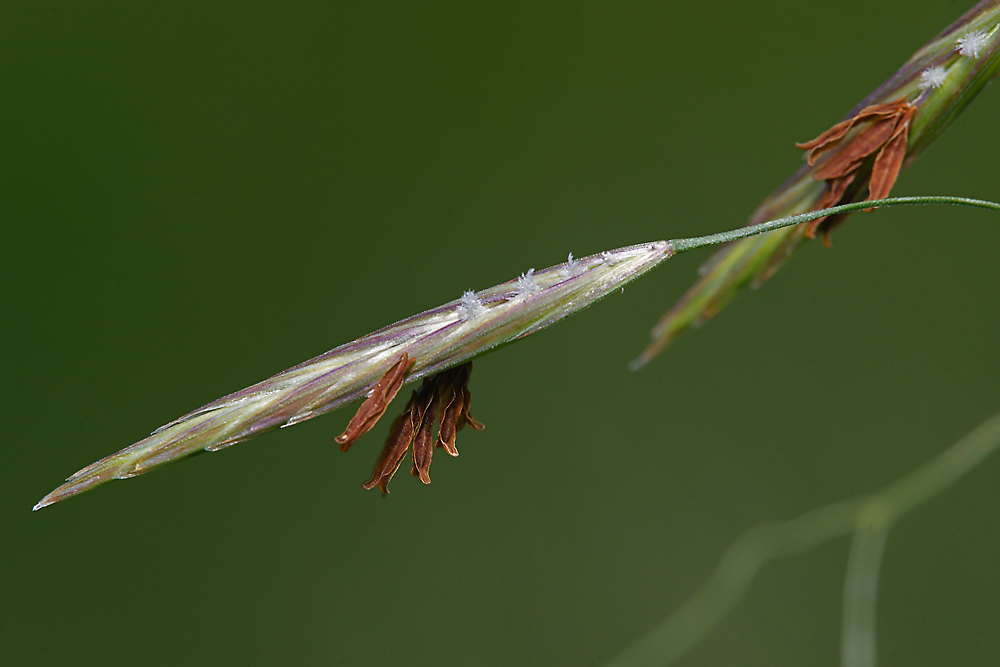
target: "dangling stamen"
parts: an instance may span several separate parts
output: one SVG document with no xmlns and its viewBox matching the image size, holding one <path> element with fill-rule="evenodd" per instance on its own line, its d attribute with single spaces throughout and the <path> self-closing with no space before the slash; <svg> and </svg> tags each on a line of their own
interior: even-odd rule
<svg viewBox="0 0 1000 667">
<path fill-rule="evenodd" d="M 416 428 L 412 444 L 412 465 L 411 474 L 418 476 L 424 484 L 430 484 L 429 470 L 434 448 L 433 429 L 438 416 L 440 397 L 438 389 L 438 376 L 425 379 L 420 391 L 420 400 L 426 401 L 421 405 L 420 418 L 420 425 Z"/>
<path fill-rule="evenodd" d="M 388 493 L 387 485 L 397 470 L 410 445 L 414 429 L 412 410 L 418 392 L 413 392 L 411 400 L 403 414 L 398 417 L 394 421 L 381 453 L 376 463 L 371 479 L 361 486 L 368 491 L 377 485 L 384 493 Z"/>
<path fill-rule="evenodd" d="M 439 391 L 441 395 L 441 412 L 439 434 L 437 447 L 443 447 L 450 456 L 457 457 L 459 453 L 455 445 L 456 433 L 456 423 L 461 414 L 463 399 L 461 391 L 455 388 L 455 381 L 458 368 L 453 371 L 446 371 L 442 376 Z"/>
<path fill-rule="evenodd" d="M 343 433 L 335 438 L 342 452 L 347 452 L 355 440 L 375 426 L 403 384 L 405 374 L 414 363 L 404 351 L 399 358 L 389 369 L 378 382 L 369 397 L 363 402 Z"/>
</svg>

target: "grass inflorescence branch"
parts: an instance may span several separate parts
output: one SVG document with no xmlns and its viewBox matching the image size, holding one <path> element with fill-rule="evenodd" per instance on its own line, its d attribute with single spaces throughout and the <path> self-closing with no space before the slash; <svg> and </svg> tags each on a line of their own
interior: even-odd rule
<svg viewBox="0 0 1000 667">
<path fill-rule="evenodd" d="M 465 424 L 478 425 L 469 414 L 468 373 L 459 378 L 451 370 L 469 366 L 472 359 L 531 334 L 585 308 L 648 272 L 676 253 L 756 235 L 838 213 L 864 208 L 921 204 L 953 204 L 1000 210 L 1000 204 L 957 197 L 903 197 L 846 204 L 702 237 L 639 244 L 575 259 L 571 253 L 565 263 L 538 271 L 531 269 L 514 279 L 480 291 L 467 290 L 459 299 L 406 319 L 341 346 L 247 388 L 207 404 L 155 430 L 151 435 L 78 471 L 33 507 L 37 510 L 115 479 L 130 478 L 202 451 L 218 451 L 271 430 L 291 426 L 357 400 L 364 399 L 358 414 L 337 441 L 346 452 L 351 442 L 375 425 L 403 385 L 424 378 L 426 388 L 414 393 L 405 411 L 396 421 L 367 488 L 386 488 L 412 443 L 413 473 L 429 484 L 430 455 L 438 446 L 457 456 L 453 432 Z M 431 432 L 439 416 L 441 425 L 436 439 Z"/>
<path fill-rule="evenodd" d="M 962 205 L 1000 211 L 1000 204 L 991 201 L 949 196 L 910 196 L 855 202 L 777 219 L 728 231 L 705 236 L 671 240 L 675 254 L 711 245 L 716 245 L 807 222 L 828 216 L 860 210 L 905 205 L 922 205 L 939 204 Z"/>
</svg>

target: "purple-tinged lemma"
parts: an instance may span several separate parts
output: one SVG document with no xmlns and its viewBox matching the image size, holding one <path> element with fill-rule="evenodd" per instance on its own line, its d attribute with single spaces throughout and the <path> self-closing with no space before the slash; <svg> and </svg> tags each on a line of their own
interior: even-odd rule
<svg viewBox="0 0 1000 667">
<path fill-rule="evenodd" d="M 112 480 L 133 477 L 200 451 L 216 451 L 280 427 L 291 426 L 374 393 L 384 375 L 388 378 L 380 391 L 396 392 L 403 383 L 431 377 L 465 363 L 489 350 L 528 335 L 586 307 L 648 271 L 673 254 L 673 246 L 667 240 L 622 248 L 575 260 L 540 271 L 530 271 L 513 280 L 479 292 L 466 291 L 461 298 L 409 318 L 341 346 L 247 388 L 214 401 L 159 428 L 148 437 L 73 474 L 35 506 L 36 510 Z M 386 406 L 368 404 L 368 416 L 361 415 L 360 421 L 378 419 Z M 425 480 L 429 456 L 421 445 L 417 470 Z M 463 416 L 451 414 L 446 418 L 462 423 L 479 424 L 468 415 L 468 403 Z M 387 484 L 386 470 L 377 469 L 370 486 Z M 402 361 L 405 369 L 397 379 L 390 371 Z M 449 454 L 454 446 L 454 434 L 441 434 L 448 442 Z"/>
</svg>

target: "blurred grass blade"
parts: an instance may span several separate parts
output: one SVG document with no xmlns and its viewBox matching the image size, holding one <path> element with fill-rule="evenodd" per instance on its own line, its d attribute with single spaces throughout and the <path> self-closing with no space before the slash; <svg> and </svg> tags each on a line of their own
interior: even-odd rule
<svg viewBox="0 0 1000 667">
<path fill-rule="evenodd" d="M 1000 69 L 1000 0 L 981 2 L 916 52 L 907 63 L 845 116 L 844 122 L 862 115 L 843 136 L 836 139 L 810 164 L 805 164 L 750 215 L 748 225 L 844 203 L 886 196 L 899 170 L 911 164 L 954 120 Z M 652 342 L 629 367 L 637 369 L 645 365 L 687 328 L 699 326 L 720 311 L 746 285 L 758 286 L 772 276 L 795 250 L 818 229 L 828 241 L 829 232 L 850 214 L 843 214 L 815 223 L 798 225 L 732 243 L 718 251 L 699 271 L 700 277 L 651 330 Z M 894 124 L 882 142 L 859 149 L 874 127 L 890 118 Z M 900 102 L 898 115 L 863 115 L 866 108 Z M 837 159 L 843 160 L 842 169 L 831 169 Z"/>
<path fill-rule="evenodd" d="M 607 667 L 662 667 L 672 664 L 707 636 L 738 603 L 762 567 L 771 559 L 803 553 L 839 537 L 861 532 L 861 548 L 867 552 L 855 556 L 845 584 L 869 599 L 859 600 L 851 613 L 862 613 L 857 626 L 848 625 L 846 629 L 854 634 L 847 641 L 871 645 L 851 646 L 852 657 L 870 655 L 869 648 L 874 649 L 874 615 L 874 594 L 884 540 L 890 527 L 907 513 L 955 483 L 1000 447 L 1000 414 L 979 425 L 960 440 L 917 469 L 871 495 L 847 499 L 811 511 L 791 520 L 758 525 L 746 531 L 728 548 L 708 581 L 680 608 L 608 663 Z"/>
</svg>

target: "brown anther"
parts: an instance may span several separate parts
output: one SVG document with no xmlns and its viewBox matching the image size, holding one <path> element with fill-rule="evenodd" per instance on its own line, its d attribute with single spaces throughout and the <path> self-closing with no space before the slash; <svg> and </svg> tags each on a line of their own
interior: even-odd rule
<svg viewBox="0 0 1000 667">
<path fill-rule="evenodd" d="M 341 451 L 347 452 L 356 439 L 374 427 L 402 386 L 405 374 L 415 361 L 409 358 L 407 353 L 403 352 L 378 382 L 373 389 L 371 394 L 361 405 L 343 433 L 334 439 L 340 446 Z"/>
<path fill-rule="evenodd" d="M 415 429 L 412 445 L 412 463 L 411 474 L 418 476 L 424 484 L 430 484 L 429 470 L 434 448 L 433 428 L 438 417 L 440 398 L 438 387 L 438 375 L 430 378 L 425 379 L 418 396 L 420 423 Z"/>
<path fill-rule="evenodd" d="M 362 485 L 368 491 L 376 486 L 388 494 L 388 484 L 400 466 L 407 450 L 411 451 L 412 464 L 411 473 L 427 485 L 431 482 L 429 470 L 435 446 L 444 447 L 451 456 L 459 455 L 455 445 L 455 434 L 467 424 L 478 431 L 485 427 L 469 414 L 471 395 L 467 386 L 471 374 L 472 362 L 463 365 L 424 379 L 419 391 L 414 391 L 403 413 L 394 420 L 370 479 Z M 344 434 L 337 439 L 345 451 L 355 439 L 373 426 L 403 382 L 403 377 L 413 363 L 404 353 L 380 381 L 352 420 Z M 434 435 L 434 424 L 441 421 L 436 439 Z"/>
<path fill-rule="evenodd" d="M 820 154 L 832 148 L 859 122 L 884 118 L 896 117 L 902 107 L 910 106 L 904 96 L 890 102 L 866 107 L 853 117 L 837 124 L 811 141 L 802 143 L 796 143 L 797 147 L 808 150 L 807 161 L 809 165 L 813 165 Z"/>
<path fill-rule="evenodd" d="M 466 424 L 476 430 L 483 430 L 485 425 L 473 418 L 469 412 L 471 405 L 471 393 L 467 386 L 463 386 L 462 390 L 463 396 L 462 420 L 457 426 L 457 430 L 461 430 Z"/>
<path fill-rule="evenodd" d="M 439 435 L 436 447 L 443 447 L 450 456 L 457 457 L 459 453 L 455 445 L 456 433 L 456 423 L 461 414 L 463 403 L 462 391 L 456 389 L 454 385 L 455 373 L 451 371 L 442 374 L 440 387 L 441 401 L 441 411 Z"/>
<path fill-rule="evenodd" d="M 869 191 L 868 200 L 881 199 L 888 195 L 900 171 L 905 154 L 909 127 L 916 110 L 903 96 L 893 101 L 866 107 L 853 117 L 837 124 L 811 141 L 795 145 L 808 151 L 806 157 L 809 165 L 813 165 L 821 154 L 828 151 L 836 152 L 813 173 L 814 179 L 827 181 L 828 188 L 812 210 L 816 210 L 855 200 L 866 185 Z M 820 218 L 810 222 L 806 233 L 811 239 L 819 227 L 823 225 L 825 245 L 829 246 L 829 235 L 834 226 L 846 218 L 848 213 L 828 218 Z M 868 124 L 844 144 L 840 143 L 856 125 Z M 863 172 L 864 178 L 855 185 L 854 180 Z M 872 163 L 867 159 L 878 151 Z"/>
<path fill-rule="evenodd" d="M 842 147 L 823 165 L 812 176 L 817 180 L 830 180 L 838 178 L 857 169 L 866 157 L 880 148 L 892 135 L 895 129 L 895 118 L 888 121 L 882 121 L 876 122 L 858 133 L 854 139 Z"/>
<path fill-rule="evenodd" d="M 368 491 L 378 485 L 384 493 L 388 493 L 387 484 L 397 470 L 410 445 L 413 433 L 412 405 L 416 399 L 417 392 L 414 392 L 406 411 L 395 419 L 377 462 L 370 480 L 361 486 Z"/>
<path fill-rule="evenodd" d="M 454 384 L 455 391 L 461 396 L 461 405 L 457 414 L 459 415 L 456 420 L 456 431 L 460 431 L 467 424 L 476 430 L 482 430 L 486 427 L 476 420 L 470 415 L 469 411 L 471 407 L 471 395 L 468 385 L 470 379 L 472 368 L 472 361 L 457 369 Z"/>
<path fill-rule="evenodd" d="M 449 378 L 450 382 L 443 394 L 441 424 L 439 431 L 438 447 L 444 447 L 451 456 L 458 456 L 458 451 L 455 445 L 456 433 L 462 429 L 467 424 L 478 431 L 486 427 L 470 415 L 471 395 L 468 386 L 472 368 L 472 361 L 455 369 Z M 442 382 L 442 388 L 446 383 Z"/>
<path fill-rule="evenodd" d="M 829 188 L 812 209 L 815 210 L 832 207 L 842 200 L 848 187 L 853 183 L 857 175 L 857 169 L 838 178 L 828 182 Z M 824 228 L 823 242 L 826 247 L 830 247 L 830 231 L 834 225 L 832 221 L 840 221 L 849 214 L 841 214 L 832 218 L 825 216 L 808 223 L 806 235 L 810 238 L 814 238 L 816 229 L 825 221 L 829 224 Z"/>
<path fill-rule="evenodd" d="M 887 197 L 896 180 L 905 156 L 907 145 L 909 127 L 916 110 L 911 104 L 901 115 L 895 130 L 878 154 L 875 161 L 869 186 L 869 200 L 880 199 Z"/>
</svg>

